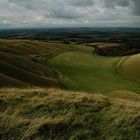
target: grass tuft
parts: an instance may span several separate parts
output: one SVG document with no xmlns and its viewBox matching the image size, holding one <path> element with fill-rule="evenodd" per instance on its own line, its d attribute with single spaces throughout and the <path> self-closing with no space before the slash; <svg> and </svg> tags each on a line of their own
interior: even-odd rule
<svg viewBox="0 0 140 140">
<path fill-rule="evenodd" d="M 90 94 L 77 92 L 73 92 L 57 89 L 45 89 L 35 87 L 31 89 L 7 89 L 0 89 L 0 103 L 1 107 L 0 114 L 0 136 L 2 140 L 9 139 L 21 140 L 32 139 L 38 140 L 36 139 L 44 140 L 49 139 L 64 140 L 66 139 L 75 140 L 88 139 L 86 140 L 97 139 L 133 139 L 138 140 L 140 136 L 140 106 L 139 102 L 133 102 L 129 100 L 125 99 L 113 98 L 97 94 Z"/>
</svg>

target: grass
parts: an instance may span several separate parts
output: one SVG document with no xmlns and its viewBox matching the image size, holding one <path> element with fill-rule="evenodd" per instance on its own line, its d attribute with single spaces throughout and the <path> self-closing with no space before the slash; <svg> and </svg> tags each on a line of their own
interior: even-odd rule
<svg viewBox="0 0 140 140">
<path fill-rule="evenodd" d="M 96 94 L 90 94 L 77 92 L 73 92 L 56 89 L 49 89 L 35 88 L 35 87 L 31 89 L 0 89 L 0 106 L 1 104 L 0 113 L 0 136 L 1 140 L 10 139 L 14 139 L 18 140 L 25 139 L 44 140 L 48 139 L 63 140 L 67 139 L 72 140 L 88 140 L 95 139 L 100 140 L 102 139 L 107 140 L 116 139 L 125 140 L 130 139 L 139 140 L 140 134 L 140 103 L 132 99 L 131 100 L 114 98 L 108 97 L 102 95 Z"/>
<path fill-rule="evenodd" d="M 120 64 L 119 65 L 119 71 L 127 77 L 131 79 L 136 79 L 134 80 L 140 81 L 139 78 L 140 80 L 140 54 L 136 54 L 138 55 L 135 55 L 123 58 Z"/>
<path fill-rule="evenodd" d="M 63 53 L 72 50 L 70 46 L 71 45 L 67 45 L 55 43 L 47 43 L 38 41 L 20 40 L 0 40 L 0 67 L 1 65 L 0 74 L 1 72 L 0 79 L 0 87 L 26 87 L 31 86 L 52 87 L 61 87 L 61 86 L 58 82 L 53 72 L 47 65 L 42 65 L 45 63 L 51 58 L 61 53 Z"/>
<path fill-rule="evenodd" d="M 9 87 L 26 87 L 30 86 L 57 87 L 66 87 L 71 90 L 93 92 L 106 92 L 114 90 L 128 90 L 133 91 L 139 93 L 140 91 L 139 82 L 133 81 L 118 73 L 117 69 L 117 65 L 122 57 L 109 57 L 99 56 L 93 53 L 94 49 L 92 47 L 88 47 L 83 45 L 68 45 L 57 43 L 48 43 L 39 41 L 19 40 L 0 40 L 0 62 L 1 66 L 0 73 L 1 71 L 0 87 L 8 86 Z"/>
<path fill-rule="evenodd" d="M 83 46 L 77 46 L 77 51 L 64 53 L 59 55 L 54 58 L 53 58 L 48 61 L 48 65 L 54 69 L 59 80 L 61 82 L 71 90 L 79 91 L 94 92 L 108 92 L 114 90 L 128 90 L 140 93 L 140 89 L 139 82 L 133 81 L 129 79 L 126 78 L 119 73 L 118 74 L 117 65 L 122 57 L 109 57 L 99 56 L 95 54 L 92 53 L 93 49 L 90 47 L 84 47 L 84 49 L 83 50 Z"/>
<path fill-rule="evenodd" d="M 140 91 L 139 82 L 128 79 L 123 75 L 118 73 L 117 64 L 122 60 L 121 57 L 104 57 L 93 54 L 93 48 L 80 45 L 67 45 L 56 43 L 48 43 L 36 41 L 22 40 L 0 40 L 0 121 L 0 140 L 7 140 L 11 139 L 16 140 L 49 140 L 47 139 L 56 140 L 89 140 L 93 139 L 98 140 L 113 140 L 117 139 L 122 140 L 139 140 L 140 136 L 140 97 L 139 95 Z M 58 89 L 58 88 L 67 87 L 68 89 L 73 91 Z M 89 92 L 95 94 L 88 94 Z M 5 88 L 7 87 L 13 87 L 11 88 Z"/>
<path fill-rule="evenodd" d="M 14 78 L 8 76 L 4 74 L 0 73 L 0 87 L 27 87 L 31 86 L 31 85 L 21 81 L 17 80 Z"/>
</svg>

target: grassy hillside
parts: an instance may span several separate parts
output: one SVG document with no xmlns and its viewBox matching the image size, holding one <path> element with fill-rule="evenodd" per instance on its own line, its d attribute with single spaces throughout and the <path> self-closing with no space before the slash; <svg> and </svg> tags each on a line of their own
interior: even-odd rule
<svg viewBox="0 0 140 140">
<path fill-rule="evenodd" d="M 92 53 L 93 49 L 89 47 L 85 47 L 79 46 L 77 48 L 78 50 L 73 52 L 69 52 L 62 54 L 59 55 L 54 58 L 50 59 L 48 62 L 49 66 L 53 68 L 56 72 L 59 80 L 61 82 L 65 85 L 70 89 L 78 91 L 99 92 L 106 92 L 114 90 L 127 90 L 134 91 L 138 93 L 140 93 L 140 83 L 127 78 L 120 74 L 117 69 L 117 65 L 120 61 L 122 57 L 106 57 L 97 55 Z M 137 73 L 139 73 L 140 72 L 138 68 Z"/>
<path fill-rule="evenodd" d="M 114 98 L 102 96 L 103 95 L 70 92 L 57 89 L 49 89 L 33 88 L 31 89 L 0 89 L 0 106 L 1 104 L 0 113 L 0 137 L 2 140 L 11 138 L 14 140 L 28 139 L 41 140 L 49 139 L 62 140 L 68 139 L 73 140 L 89 140 L 93 139 L 102 140 L 100 139 L 109 140 L 114 139 L 126 140 L 128 139 L 139 140 L 140 134 L 140 103 L 139 105 L 140 97 L 137 101 L 132 99 L 130 102 L 129 97 L 125 99 Z M 132 96 L 135 97 L 135 94 Z"/>
<path fill-rule="evenodd" d="M 140 81 L 139 78 L 140 80 L 140 54 L 136 54 L 138 55 L 135 55 L 123 58 L 120 64 L 119 65 L 119 71 L 127 77 L 132 79 L 132 78 L 136 80 Z"/>
<path fill-rule="evenodd" d="M 53 72 L 54 71 L 51 71 L 47 65 L 43 65 L 49 59 L 61 53 L 66 52 L 71 50 L 71 47 L 68 45 L 59 44 L 55 43 L 46 43 L 37 41 L 21 40 L 0 40 L 0 78 L 0 87 L 24 87 L 36 85 L 37 86 L 43 86 L 47 87 L 48 86 L 59 87 L 61 86 L 57 81 Z"/>
<path fill-rule="evenodd" d="M 50 87 L 66 87 L 71 90 L 94 92 L 106 92 L 114 90 L 128 90 L 140 93 L 140 87 L 138 81 L 133 81 L 118 73 L 117 69 L 117 65 L 123 57 L 108 57 L 100 56 L 93 54 L 94 48 L 81 45 L 68 45 L 57 43 L 50 43 L 38 41 L 20 40 L 0 40 L 0 67 L 1 65 L 0 72 L 0 87 L 27 87 L 31 86 Z M 137 73 L 139 74 L 139 69 L 137 69 Z M 126 65 L 125 68 L 128 70 Z"/>
</svg>

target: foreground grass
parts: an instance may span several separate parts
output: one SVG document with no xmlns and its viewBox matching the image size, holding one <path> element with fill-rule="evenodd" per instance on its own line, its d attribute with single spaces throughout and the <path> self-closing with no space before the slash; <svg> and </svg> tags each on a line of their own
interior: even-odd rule
<svg viewBox="0 0 140 140">
<path fill-rule="evenodd" d="M 140 93 L 140 89 L 139 82 L 138 82 L 128 79 L 124 76 L 118 73 L 117 69 L 117 65 L 121 59 L 123 57 L 109 57 L 99 56 L 95 54 L 91 53 L 93 52 L 92 48 L 86 47 L 85 46 L 85 50 L 81 49 L 78 47 L 80 49 L 74 52 L 70 52 L 59 55 L 57 57 L 53 58 L 48 61 L 49 66 L 53 68 L 56 72 L 59 80 L 61 82 L 65 85 L 70 89 L 78 91 L 99 92 L 106 92 L 114 90 L 127 90 L 134 91 L 138 93 Z"/>
<path fill-rule="evenodd" d="M 0 89 L 0 136 L 1 140 L 6 140 L 10 139 L 15 140 L 26 140 L 30 139 L 37 140 L 43 140 L 47 139 L 62 140 L 68 139 L 73 140 L 89 140 L 93 139 L 102 140 L 113 140 L 117 139 L 121 140 L 139 140 L 140 136 L 140 106 L 139 101 L 133 100 L 115 98 L 107 97 L 101 95 L 81 93 L 70 92 L 57 89 L 47 89 L 35 88 L 33 89 Z"/>
</svg>

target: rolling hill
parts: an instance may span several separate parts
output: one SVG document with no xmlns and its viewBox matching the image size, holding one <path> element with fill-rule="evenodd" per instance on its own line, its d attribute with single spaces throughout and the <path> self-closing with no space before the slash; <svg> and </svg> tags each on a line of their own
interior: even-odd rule
<svg viewBox="0 0 140 140">
<path fill-rule="evenodd" d="M 35 86 L 33 85 L 39 86 L 48 87 L 52 86 L 61 87 L 54 75 L 53 71 L 50 70 L 47 65 L 43 65 L 43 63 L 46 63 L 51 58 L 61 53 L 66 52 L 71 50 L 70 46 L 67 45 L 51 43 L 51 44 L 43 42 L 36 41 L 22 40 L 0 40 L 0 78 L 0 87 L 8 86 L 9 87 L 20 87 Z"/>
<path fill-rule="evenodd" d="M 0 87 L 29 87 L 33 86 L 46 87 L 64 87 L 70 90 L 90 92 L 101 92 L 103 93 L 118 90 L 125 90 L 140 93 L 139 81 L 135 81 L 125 77 L 124 75 L 130 75 L 138 77 L 139 75 L 139 67 L 134 64 L 139 65 L 139 55 L 133 56 L 122 62 L 122 57 L 108 57 L 102 56 L 95 54 L 93 54 L 94 48 L 82 45 L 71 45 L 58 43 L 24 40 L 0 40 L 0 67 L 1 65 L 0 72 Z M 120 69 L 118 72 L 118 63 L 120 64 L 121 61 L 123 64 L 122 71 L 127 74 L 122 75 Z M 133 75 L 135 71 L 136 75 Z"/>
<path fill-rule="evenodd" d="M 128 57 L 123 58 L 119 66 L 120 72 L 122 73 L 127 77 L 133 78 L 134 79 L 140 81 L 139 78 L 140 80 L 140 54 L 135 54 L 137 55 L 133 55 Z"/>
<path fill-rule="evenodd" d="M 80 91 L 91 92 L 89 93 L 97 92 L 101 92 L 103 93 L 118 90 L 124 90 L 133 91 L 139 93 L 140 93 L 140 85 L 139 81 L 135 81 L 127 78 L 118 71 L 118 64 L 122 59 L 124 57 L 110 57 L 98 55 L 95 52 L 93 55 L 93 48 L 91 47 L 80 46 L 76 46 L 77 50 L 75 51 L 68 52 L 64 53 L 52 58 L 53 59 L 49 59 L 48 64 L 50 67 L 56 71 L 59 81 L 63 83 L 69 90 Z M 137 73 L 139 73 L 140 72 L 138 68 Z"/>
<path fill-rule="evenodd" d="M 83 45 L 67 45 L 59 43 L 54 43 L 24 40 L 0 40 L 0 140 L 7 140 L 11 139 L 16 140 L 44 140 L 48 139 L 55 140 L 93 140 L 91 139 L 100 140 L 139 140 L 140 136 L 140 90 L 139 81 L 128 78 L 124 75 L 130 75 L 134 78 L 139 76 L 139 68 L 136 64 L 139 66 L 139 55 L 127 57 L 127 59 L 122 57 L 110 57 L 100 56 L 96 54 L 93 54 L 94 48 Z M 119 69 L 121 65 L 123 72 Z"/>
</svg>

